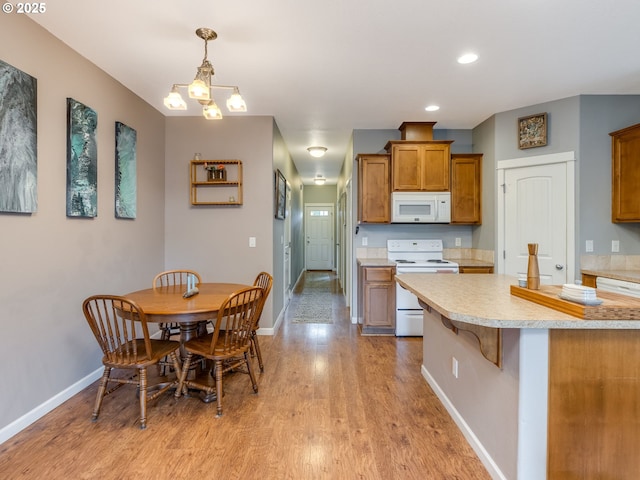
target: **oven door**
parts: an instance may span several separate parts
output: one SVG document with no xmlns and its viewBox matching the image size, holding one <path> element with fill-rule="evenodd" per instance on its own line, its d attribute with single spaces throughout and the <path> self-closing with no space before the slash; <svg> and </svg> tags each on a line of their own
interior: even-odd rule
<svg viewBox="0 0 640 480">
<path fill-rule="evenodd" d="M 419 304 L 416 296 L 411 292 L 396 283 L 396 336 L 423 336 L 423 309 Z M 431 274 L 444 273 L 457 273 L 454 269 L 446 270 L 442 268 L 426 267 L 399 267 L 398 265 L 396 275 L 416 273 L 427 273 Z"/>
</svg>

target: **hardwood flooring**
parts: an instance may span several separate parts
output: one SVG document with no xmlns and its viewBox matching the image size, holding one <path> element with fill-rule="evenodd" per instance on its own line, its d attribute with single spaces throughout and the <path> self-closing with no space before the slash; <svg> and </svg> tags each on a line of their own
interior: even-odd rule
<svg viewBox="0 0 640 480">
<path fill-rule="evenodd" d="M 97 382 L 0 446 L 0 477 L 4 479 L 254 479 L 434 479 L 490 479 L 487 472 L 421 374 L 422 339 L 360 336 L 357 326 L 351 324 L 334 276 L 329 274 L 333 293 L 326 296 L 334 311 L 333 324 L 291 323 L 287 317 L 276 336 L 259 336 L 266 371 L 258 374 L 259 394 L 253 394 L 247 375 L 237 372 L 225 377 L 224 415 L 217 419 L 215 402 L 206 405 L 196 397 L 175 399 L 169 394 L 147 405 L 148 429 L 138 429 L 138 408 L 134 387 L 125 386 L 105 399 L 98 422 L 90 422 Z M 328 272 L 308 272 L 310 276 Z"/>
</svg>

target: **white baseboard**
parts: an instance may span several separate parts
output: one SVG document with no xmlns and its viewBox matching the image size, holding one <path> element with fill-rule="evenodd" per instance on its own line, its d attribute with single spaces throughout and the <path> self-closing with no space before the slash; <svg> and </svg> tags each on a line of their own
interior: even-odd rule
<svg viewBox="0 0 640 480">
<path fill-rule="evenodd" d="M 22 416 L 0 430 L 0 445 L 6 441 L 75 395 L 102 377 L 104 370 L 102 366 L 77 382 Z M 90 411 L 87 411 L 87 421 L 90 421 Z"/>
<path fill-rule="evenodd" d="M 495 480 L 507 480 L 507 478 L 502 472 L 477 437 L 438 384 L 423 364 L 421 368 L 422 377 L 424 377 L 455 422 L 491 476 Z"/>
</svg>

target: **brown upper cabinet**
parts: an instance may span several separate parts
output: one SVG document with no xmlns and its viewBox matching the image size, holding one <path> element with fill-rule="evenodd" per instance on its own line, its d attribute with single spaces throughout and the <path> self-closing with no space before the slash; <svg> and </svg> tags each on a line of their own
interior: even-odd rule
<svg viewBox="0 0 640 480">
<path fill-rule="evenodd" d="M 391 218 L 390 211 L 390 156 L 386 154 L 360 154 L 357 156 L 358 166 L 358 221 L 365 223 L 389 223 Z"/>
<path fill-rule="evenodd" d="M 640 197 L 638 190 L 640 183 L 640 123 L 611 133 L 612 141 L 612 223 L 640 222 Z"/>
<path fill-rule="evenodd" d="M 435 141 L 431 140 L 421 141 L 389 141 L 384 148 L 391 154 L 392 174 L 392 191 L 450 191 L 450 150 L 452 141 Z"/>
<path fill-rule="evenodd" d="M 482 224 L 482 206 L 481 202 L 482 194 L 482 178 L 481 174 L 482 168 L 482 160 L 483 154 L 451 154 L 451 224 Z"/>
</svg>

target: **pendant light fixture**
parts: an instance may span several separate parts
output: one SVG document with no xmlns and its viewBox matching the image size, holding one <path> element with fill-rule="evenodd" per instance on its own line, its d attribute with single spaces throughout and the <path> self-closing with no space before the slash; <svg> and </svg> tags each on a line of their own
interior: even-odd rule
<svg viewBox="0 0 640 480">
<path fill-rule="evenodd" d="M 211 80 L 214 74 L 214 70 L 212 65 L 208 58 L 208 41 L 218 38 L 216 32 L 208 28 L 198 28 L 195 33 L 200 38 L 204 40 L 204 57 L 202 63 L 197 69 L 196 75 L 191 84 L 174 84 L 168 96 L 164 98 L 164 105 L 171 110 L 187 110 L 187 105 L 179 92 L 179 88 L 187 88 L 189 97 L 198 101 L 203 107 L 203 116 L 208 119 L 219 119 L 223 118 L 222 113 L 220 109 L 213 98 L 213 89 L 230 89 L 234 91 L 226 102 L 227 108 L 230 112 L 247 112 L 246 104 L 239 91 L 239 87 L 235 86 L 219 85 L 212 84 Z"/>
</svg>

